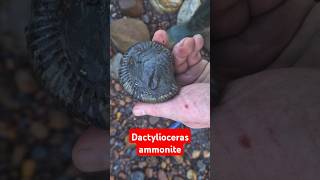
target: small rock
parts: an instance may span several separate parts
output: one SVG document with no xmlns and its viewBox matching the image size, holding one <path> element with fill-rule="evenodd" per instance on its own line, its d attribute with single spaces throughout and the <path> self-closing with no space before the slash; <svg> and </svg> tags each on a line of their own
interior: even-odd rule
<svg viewBox="0 0 320 180">
<path fill-rule="evenodd" d="M 175 159 L 178 164 L 179 164 L 183 163 L 183 159 L 184 161 L 183 156 L 174 156 Z"/>
<path fill-rule="evenodd" d="M 150 39 L 150 34 L 148 29 L 146 25 L 141 20 L 130 18 L 123 18 L 121 19 L 112 21 L 110 30 L 111 36 L 111 40 L 116 47 L 123 53 L 127 51 L 129 47 L 138 42 L 151 40 Z"/>
<path fill-rule="evenodd" d="M 159 120 L 161 118 L 157 117 L 151 116 L 149 118 L 149 122 L 151 125 L 155 125 Z"/>
<path fill-rule="evenodd" d="M 29 178 L 33 176 L 35 172 L 36 168 L 36 162 L 34 160 L 30 159 L 29 160 L 25 160 L 22 164 L 22 168 L 21 171 L 22 171 L 21 173 L 22 177 L 27 178 Z"/>
<path fill-rule="evenodd" d="M 173 13 L 179 10 L 180 7 L 183 2 L 183 0 L 150 0 L 150 2 L 152 5 L 158 12 L 163 13 Z"/>
<path fill-rule="evenodd" d="M 203 153 L 203 157 L 206 158 L 210 158 L 210 152 L 207 150 L 206 149 Z"/>
<path fill-rule="evenodd" d="M 44 124 L 38 122 L 34 122 L 31 126 L 30 131 L 31 129 L 31 134 L 36 138 L 41 140 L 45 139 L 48 135 L 49 134 L 48 129 Z"/>
<path fill-rule="evenodd" d="M 13 151 L 12 160 L 13 161 L 11 161 L 14 166 L 19 165 L 23 159 L 25 155 L 27 152 L 27 150 L 25 146 L 21 145 L 17 145 L 14 149 Z"/>
<path fill-rule="evenodd" d="M 206 164 L 203 164 L 205 163 L 201 160 L 198 160 L 197 162 L 198 172 L 200 172 L 200 173 L 205 171 L 206 169 Z"/>
<path fill-rule="evenodd" d="M 144 161 L 138 163 L 139 168 L 143 169 L 144 168 L 147 166 L 147 163 Z"/>
<path fill-rule="evenodd" d="M 69 120 L 69 119 L 66 114 L 60 111 L 55 110 L 51 110 L 48 115 L 49 121 L 49 127 L 56 130 L 60 130 L 66 128 L 68 126 Z"/>
<path fill-rule="evenodd" d="M 177 24 L 183 24 L 188 22 L 192 17 L 198 8 L 199 8 L 201 4 L 201 0 L 185 0 L 182 5 L 177 16 Z"/>
<path fill-rule="evenodd" d="M 128 103 L 132 102 L 132 98 L 128 96 L 125 97 L 125 102 Z"/>
<path fill-rule="evenodd" d="M 130 176 L 131 180 L 144 180 L 144 173 L 140 171 L 135 171 L 131 173 Z"/>
<path fill-rule="evenodd" d="M 116 83 L 115 86 L 114 86 L 116 91 L 118 92 L 122 91 L 122 86 L 118 83 Z"/>
<path fill-rule="evenodd" d="M 121 106 L 125 106 L 126 104 L 127 103 L 123 100 L 120 100 L 119 103 Z"/>
<path fill-rule="evenodd" d="M 22 69 L 17 71 L 14 78 L 15 78 L 16 85 L 20 92 L 29 94 L 35 92 L 37 90 L 37 86 L 36 82 L 29 71 L 27 70 Z"/>
<path fill-rule="evenodd" d="M 194 170 L 191 169 L 187 171 L 187 178 L 191 180 L 197 180 L 197 176 Z"/>
<path fill-rule="evenodd" d="M 173 179 L 174 180 L 185 180 L 183 178 L 178 176 L 174 176 Z"/>
<path fill-rule="evenodd" d="M 166 174 L 163 170 L 159 170 L 158 173 L 158 179 L 161 180 L 168 180 L 168 178 Z"/>
<path fill-rule="evenodd" d="M 134 17 L 138 17 L 141 16 L 144 10 L 143 7 L 143 0 L 120 0 L 118 1 L 120 9 L 123 15 Z"/>
<path fill-rule="evenodd" d="M 110 71 L 112 79 L 118 80 L 119 78 L 119 73 L 120 63 L 123 56 L 121 53 L 117 53 L 111 60 L 110 65 Z"/>
<path fill-rule="evenodd" d="M 142 16 L 143 21 L 148 24 L 149 22 L 150 24 L 150 19 L 148 15 L 149 14 L 146 14 Z"/>
<path fill-rule="evenodd" d="M 164 169 L 165 169 L 167 165 L 166 162 L 162 161 L 161 164 L 161 168 Z"/>
<path fill-rule="evenodd" d="M 127 179 L 127 175 L 123 172 L 120 172 L 119 174 L 119 178 L 123 179 Z"/>
<path fill-rule="evenodd" d="M 192 159 L 196 159 L 200 157 L 201 151 L 197 150 L 194 150 L 192 153 Z"/>
<path fill-rule="evenodd" d="M 151 168 L 147 168 L 145 171 L 146 177 L 148 178 L 152 178 L 153 174 L 153 169 Z"/>
<path fill-rule="evenodd" d="M 110 127 L 110 136 L 115 136 L 117 131 L 115 128 Z"/>
<path fill-rule="evenodd" d="M 119 121 L 122 115 L 122 113 L 121 112 L 117 112 L 116 115 L 116 120 Z"/>
</svg>

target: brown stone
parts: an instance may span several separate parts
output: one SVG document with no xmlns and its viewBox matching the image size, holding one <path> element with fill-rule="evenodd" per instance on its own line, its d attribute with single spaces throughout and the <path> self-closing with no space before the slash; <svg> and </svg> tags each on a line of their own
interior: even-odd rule
<svg viewBox="0 0 320 180">
<path fill-rule="evenodd" d="M 117 49 L 124 53 L 125 52 L 127 51 L 129 47 L 130 47 L 136 43 L 150 40 L 150 35 L 149 31 L 147 27 L 141 20 L 130 18 L 123 18 L 118 20 L 112 21 L 110 30 L 112 43 L 117 47 Z"/>
<path fill-rule="evenodd" d="M 119 0 L 119 6 L 121 11 L 123 15 L 128 16 L 134 17 L 138 17 L 142 15 L 144 10 L 143 7 L 143 0 Z"/>
</svg>

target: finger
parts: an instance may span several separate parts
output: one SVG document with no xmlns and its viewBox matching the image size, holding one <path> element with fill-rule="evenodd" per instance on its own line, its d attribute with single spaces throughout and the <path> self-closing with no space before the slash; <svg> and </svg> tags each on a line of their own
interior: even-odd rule
<svg viewBox="0 0 320 180">
<path fill-rule="evenodd" d="M 194 50 L 189 56 L 188 59 L 187 63 L 188 62 L 189 67 L 190 67 L 200 62 L 201 58 L 200 50 L 202 49 L 204 44 L 204 40 L 202 36 L 199 34 L 198 34 L 194 36 L 193 37 L 195 43 Z"/>
<path fill-rule="evenodd" d="M 179 68 L 180 65 L 187 61 L 187 57 L 192 53 L 195 47 L 195 42 L 193 38 L 192 38 L 186 37 L 188 38 L 185 38 L 177 44 L 175 45 L 173 49 L 173 53 L 175 58 L 175 63 L 176 69 L 178 72 L 182 72 L 186 70 L 186 69 L 181 68 L 181 67 Z"/>
<path fill-rule="evenodd" d="M 72 152 L 72 158 L 75 166 L 80 170 L 84 172 L 106 171 L 109 166 L 108 162 L 109 156 L 108 148 L 109 142 L 109 136 L 107 132 L 103 130 L 92 127 L 90 127 L 78 140 L 75 145 Z"/>
<path fill-rule="evenodd" d="M 156 31 L 153 37 L 152 41 L 155 41 L 160 43 L 167 47 L 168 47 L 168 37 L 166 31 L 162 30 L 157 30 L 159 31 Z"/>
<path fill-rule="evenodd" d="M 141 116 L 148 115 L 153 116 L 166 118 L 174 120 L 176 120 L 180 119 L 179 115 L 176 112 L 177 104 L 179 104 L 178 101 L 178 97 L 175 98 L 169 101 L 162 103 L 156 104 L 138 103 L 134 106 L 133 110 L 133 114 L 136 116 Z"/>
<path fill-rule="evenodd" d="M 208 65 L 209 62 L 205 60 L 201 60 L 198 64 L 195 65 L 190 68 L 186 72 L 182 74 L 178 74 L 176 78 L 179 85 L 184 86 L 195 82 L 202 74 Z"/>
</svg>

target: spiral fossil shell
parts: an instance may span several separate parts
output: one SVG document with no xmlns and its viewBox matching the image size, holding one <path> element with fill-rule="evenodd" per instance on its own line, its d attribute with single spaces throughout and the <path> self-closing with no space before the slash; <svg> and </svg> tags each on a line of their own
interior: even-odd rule
<svg viewBox="0 0 320 180">
<path fill-rule="evenodd" d="M 143 102 L 152 103 L 157 103 L 166 101 L 174 97 L 178 92 L 179 88 L 175 80 L 174 71 L 174 63 L 172 55 L 169 49 L 165 48 L 164 46 L 156 42 L 149 41 L 138 43 L 131 47 L 123 57 L 121 61 L 121 65 L 119 71 L 120 82 L 126 91 L 135 98 Z"/>
<path fill-rule="evenodd" d="M 87 0 L 32 0 L 32 16 L 31 21 L 27 28 L 26 35 L 29 49 L 33 58 L 32 63 L 43 85 L 54 97 L 62 102 L 69 110 L 73 114 L 92 125 L 102 128 L 108 128 L 107 97 L 110 91 L 105 88 L 108 81 L 108 69 L 106 49 L 107 49 L 107 33 L 108 22 L 107 9 L 109 5 L 106 0 L 97 0 L 93 1 Z"/>
</svg>

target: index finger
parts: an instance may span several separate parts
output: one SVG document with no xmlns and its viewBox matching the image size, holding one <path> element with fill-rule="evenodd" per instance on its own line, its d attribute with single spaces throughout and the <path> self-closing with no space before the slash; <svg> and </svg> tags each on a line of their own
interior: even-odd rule
<svg viewBox="0 0 320 180">
<path fill-rule="evenodd" d="M 168 42 L 168 37 L 166 31 L 162 30 L 157 30 L 159 31 L 156 31 L 153 37 L 152 41 L 158 42 L 165 46 L 166 47 L 168 47 L 169 43 Z"/>
</svg>

